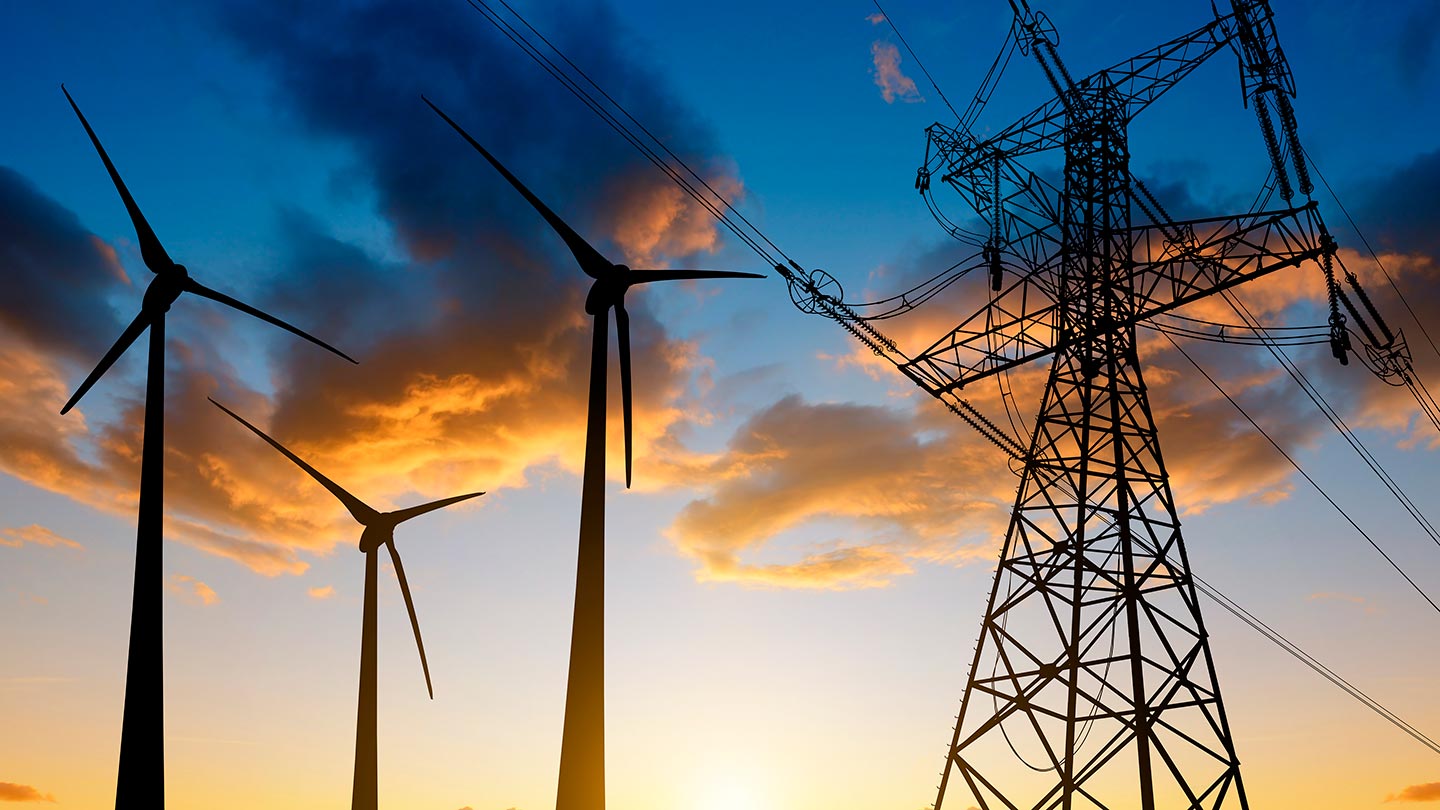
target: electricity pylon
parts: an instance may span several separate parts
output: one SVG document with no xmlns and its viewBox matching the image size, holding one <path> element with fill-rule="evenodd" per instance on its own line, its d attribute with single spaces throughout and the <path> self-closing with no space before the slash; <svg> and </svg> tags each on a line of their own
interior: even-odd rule
<svg viewBox="0 0 1440 810">
<path fill-rule="evenodd" d="M 1136 348 L 1136 327 L 1142 320 L 1272 271 L 1314 259 L 1326 264 L 1335 249 L 1313 206 L 1176 224 L 1128 170 L 1127 124 L 1145 107 L 1227 43 L 1235 47 L 1272 161 L 1278 190 L 1288 202 L 1294 195 L 1266 102 L 1273 98 L 1301 192 L 1311 191 L 1289 101 L 1293 91 L 1266 0 L 1233 0 L 1230 15 L 1127 62 L 1076 83 L 1056 53 L 1054 32 L 1044 17 L 1013 1 L 1020 47 L 1038 60 L 1056 93 L 1055 100 L 983 144 L 963 132 L 932 128 L 931 144 L 943 167 L 942 179 L 981 198 L 992 229 L 986 246 L 995 285 L 1002 288 L 1008 258 L 1021 269 L 1020 278 L 996 300 L 1025 301 L 999 320 L 994 304 L 913 360 L 912 375 L 954 388 L 1049 353 L 1052 361 L 936 803 L 938 810 L 950 792 L 983 808 L 1247 808 L 1248 803 Z M 1063 186 L 1057 194 L 1014 166 L 1016 157 L 1052 148 L 1064 150 Z M 1027 211 L 1054 212 L 1029 229 L 1006 214 L 1007 178 L 1021 180 Z M 1150 221 L 1140 226 L 1132 222 L 1132 205 Z M 1342 319 L 1335 349 L 1344 353 Z"/>
<path fill-rule="evenodd" d="M 1230 11 L 1197 30 L 1076 82 L 1057 55 L 1054 27 L 1022 0 L 1013 0 L 1017 46 L 1039 62 L 1056 96 L 1033 112 L 983 142 L 970 133 L 969 122 L 932 126 L 917 186 L 952 235 L 979 248 L 993 290 L 989 303 L 919 355 L 910 358 L 832 293 L 828 274 L 779 266 L 799 307 L 833 317 L 1016 460 L 1021 479 L 934 808 L 1213 808 L 1249 807 L 1137 352 L 1136 326 L 1147 319 L 1284 268 L 1315 261 L 1325 271 L 1331 295 L 1331 347 L 1342 362 L 1349 347 L 1331 266 L 1335 246 L 1313 204 L 1176 223 L 1129 170 L 1129 121 L 1210 57 L 1230 47 L 1239 57 L 1246 103 L 1255 109 L 1274 173 L 1270 182 L 1286 203 L 1311 188 L 1290 102 L 1293 87 L 1266 0 L 1231 0 Z M 1007 435 L 961 398 L 964 386 L 1048 357 L 1048 379 L 1028 446 Z M 988 227 L 988 233 L 966 231 L 943 217 L 929 194 L 935 179 L 956 190 Z M 1064 154 L 1063 182 L 1059 188 L 1021 165 L 1020 158 L 1056 148 Z"/>
</svg>

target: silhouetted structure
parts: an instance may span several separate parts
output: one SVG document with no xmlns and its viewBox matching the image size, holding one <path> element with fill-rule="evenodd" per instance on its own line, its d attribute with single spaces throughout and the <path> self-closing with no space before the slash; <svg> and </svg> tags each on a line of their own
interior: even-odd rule
<svg viewBox="0 0 1440 810">
<path fill-rule="evenodd" d="M 260 437 L 302 469 L 334 495 L 364 529 L 358 547 L 366 557 L 362 628 L 362 641 L 354 771 L 352 791 L 352 810 L 376 810 L 378 806 L 377 707 L 377 581 L 378 559 L 376 552 L 383 544 L 393 563 L 415 637 L 428 692 L 433 700 L 433 689 L 411 593 L 398 552 L 394 544 L 394 530 L 400 523 L 438 509 L 485 494 L 481 492 L 469 493 L 390 512 L 378 512 L 326 477 L 275 440 L 212 398 L 212 403 Z"/>
<path fill-rule="evenodd" d="M 594 316 L 574 619 L 564 727 L 557 796 L 557 810 L 603 810 L 605 803 L 604 722 L 604 573 L 605 439 L 609 309 L 615 309 L 621 378 L 627 488 L 631 482 L 632 408 L 629 321 L 622 297 L 634 285 L 657 281 L 724 278 L 764 278 L 758 274 L 722 271 L 678 270 L 636 270 L 609 261 L 553 212 L 469 134 L 429 100 L 424 101 L 494 167 L 545 219 L 570 249 L 582 271 L 594 280 L 585 305 L 586 312 Z"/>
<path fill-rule="evenodd" d="M 974 136 L 964 115 L 956 126 L 934 124 L 916 185 L 951 234 L 978 247 L 993 290 L 991 302 L 917 357 L 907 358 L 877 332 L 865 339 L 918 384 L 967 420 L 1022 465 L 1021 482 L 988 603 L 935 806 L 995 808 L 1217 808 L 1248 805 L 1136 350 L 1137 323 L 1277 270 L 1316 260 L 1332 285 L 1334 245 L 1314 205 L 1175 223 L 1128 167 L 1127 127 L 1135 116 L 1204 61 L 1229 46 L 1239 55 L 1246 97 L 1256 110 L 1272 160 L 1273 182 L 1284 199 L 1292 199 L 1291 168 L 1307 196 L 1311 189 L 1289 99 L 1294 92 L 1266 0 L 1231 0 L 1231 11 L 1199 29 L 1077 83 L 1058 57 L 1053 25 L 1025 3 L 1012 1 L 1018 47 L 1040 63 L 1056 97 L 984 142 Z M 1005 434 L 959 397 L 963 386 L 1049 356 L 1049 377 L 1028 447 Z M 986 234 L 969 233 L 942 216 L 928 192 L 935 176 L 957 190 L 989 227 Z M 1064 150 L 1063 189 L 1020 166 L 1019 158 L 1052 149 Z M 832 314 L 814 280 L 786 274 L 815 310 Z M 1332 295 L 1331 338 L 1339 358 L 1349 345 Z M 1268 103 L 1278 108 L 1287 150 L 1278 147 Z M 1150 221 L 1133 224 L 1132 205 Z"/>
<path fill-rule="evenodd" d="M 162 541 L 163 537 L 164 371 L 165 312 L 185 292 L 222 303 L 291 332 L 354 363 L 347 355 L 293 326 L 237 300 L 200 284 L 169 256 L 144 217 L 99 140 L 70 94 L 61 88 L 98 152 L 133 222 L 144 263 L 156 275 L 145 291 L 141 310 L 60 411 L 66 414 L 146 329 L 150 329 L 137 529 L 136 562 L 116 803 L 117 808 L 164 807 L 163 632 Z"/>
<path fill-rule="evenodd" d="M 1076 82 L 1058 57 L 1054 27 L 1023 0 L 1013 0 L 1015 46 L 1039 61 L 1056 97 L 983 142 L 969 129 L 994 87 L 994 70 L 956 125 L 933 124 L 916 186 L 950 235 L 979 249 L 972 267 L 987 270 L 991 301 L 920 355 L 908 357 L 867 321 L 908 311 L 950 282 L 922 283 L 881 315 L 861 316 L 835 294 L 839 287 L 827 273 L 779 265 L 798 307 L 834 318 L 1011 457 L 1022 477 L 934 807 L 961 808 L 1218 808 L 1248 805 L 1136 350 L 1137 324 L 1260 276 L 1311 261 L 1321 266 L 1330 292 L 1329 340 L 1336 358 L 1345 363 L 1350 346 L 1342 304 L 1368 335 L 1366 349 L 1408 374 L 1408 354 L 1397 334 L 1378 341 L 1335 280 L 1335 245 L 1312 201 L 1298 207 L 1176 222 L 1129 169 L 1129 121 L 1210 57 L 1230 47 L 1238 56 L 1246 102 L 1254 108 L 1273 167 L 1263 200 L 1312 190 L 1291 104 L 1294 88 L 1266 0 L 1234 0 L 1209 25 Z M 1049 378 L 1028 444 L 1006 433 L 961 397 L 962 388 L 985 378 L 1003 381 L 1010 368 L 1050 357 Z M 946 219 L 930 192 L 936 178 L 952 187 L 989 228 L 977 233 Z M 1019 159 L 1050 149 L 1064 150 L 1063 188 L 1024 168 Z M 1345 280 L 1365 302 L 1358 281 L 1347 271 Z M 1134 224 L 1132 207 L 1149 222 Z M 1274 132 L 1278 113 L 1284 146 Z"/>
</svg>

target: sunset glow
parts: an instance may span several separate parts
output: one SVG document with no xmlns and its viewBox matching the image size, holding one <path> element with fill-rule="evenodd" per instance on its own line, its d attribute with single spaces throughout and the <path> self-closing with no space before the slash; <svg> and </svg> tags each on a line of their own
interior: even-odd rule
<svg viewBox="0 0 1440 810">
<path fill-rule="evenodd" d="M 380 512 L 469 492 L 480 496 L 408 523 L 396 536 L 435 693 L 431 700 L 392 558 L 377 549 L 378 804 L 388 810 L 547 810 L 555 806 L 574 604 L 593 323 L 586 276 L 546 222 L 420 99 L 435 99 L 614 263 L 766 274 L 763 280 L 635 285 L 626 298 L 634 382 L 634 483 L 626 489 L 615 321 L 609 324 L 604 645 L 606 787 L 611 810 L 921 810 L 933 804 L 1018 485 L 1018 464 L 832 320 L 797 310 L 780 275 L 464 2 L 219 0 L 83 3 L 12 5 L 1 28 L 0 236 L 0 801 L 4 806 L 107 810 L 114 805 L 134 576 L 146 358 L 143 338 L 64 416 L 59 409 L 135 316 L 152 279 L 126 208 L 59 87 L 73 93 L 166 249 L 199 280 L 333 343 L 359 365 L 219 303 L 186 293 L 165 316 L 163 624 L 166 806 L 174 810 L 340 810 L 350 806 L 366 563 L 355 518 L 330 490 L 206 401 L 212 397 Z M 833 273 L 851 303 L 895 296 L 974 253 L 938 225 L 914 186 L 930 126 L 968 104 L 1013 24 L 1010 3 L 885 2 L 913 55 L 873 5 L 568 0 L 515 7 L 797 264 Z M 1440 434 L 1406 387 L 1376 379 L 1363 352 L 1341 367 L 1324 341 L 1286 351 L 1420 513 L 1413 518 L 1264 347 L 1177 338 L 1214 385 L 1161 332 L 1140 328 L 1135 341 L 1194 573 L 1425 734 L 1440 738 L 1440 616 L 1418 591 L 1440 600 L 1440 545 L 1421 524 L 1440 521 Z M 1298 133 L 1318 171 L 1314 199 L 1339 245 L 1337 272 L 1351 271 L 1408 347 L 1418 379 L 1440 392 L 1440 9 L 1434 1 L 1269 0 L 1296 86 Z M 1440 807 L 1440 757 L 1205 598 L 1200 605 L 1251 807 L 1362 810 Z M 1215 216 L 1251 206 L 1271 164 L 1226 49 L 1129 124 L 1130 168 L 1177 219 Z M 1055 24 L 1066 65 L 1082 77 L 1212 20 L 1206 0 L 1029 0 Z M 1235 295 L 1259 322 L 1327 329 L 1326 278 L 1313 261 L 1242 285 Z M 992 299 L 984 270 L 959 278 L 913 312 L 872 324 L 913 357 Z M 969 385 L 960 393 L 1003 432 L 1028 442 L 1050 367 L 1048 358 Z M 974 132 L 993 135 L 1054 94 L 1032 55 L 1014 53 Z M 1236 311 L 1217 295 L 1176 311 L 1235 330 Z M 1001 744 L 990 771 L 1019 782 L 1037 777 Z M 978 221 L 936 173 L 935 195 L 965 228 Z M 1235 409 L 1242 406 L 1326 494 L 1322 494 Z M 1052 152 L 1032 168 L 1058 183 L 1063 160 Z"/>
</svg>

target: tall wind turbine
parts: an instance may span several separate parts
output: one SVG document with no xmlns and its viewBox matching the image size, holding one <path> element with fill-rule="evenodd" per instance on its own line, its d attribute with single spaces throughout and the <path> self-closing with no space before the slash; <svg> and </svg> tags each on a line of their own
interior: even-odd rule
<svg viewBox="0 0 1440 810">
<path fill-rule="evenodd" d="M 765 278 L 758 274 L 722 271 L 676 270 L 635 270 L 609 261 L 552 211 L 470 135 L 423 95 L 422 99 L 492 165 L 545 219 L 569 247 L 583 272 L 594 280 L 584 307 L 594 318 L 576 589 L 564 727 L 557 795 L 557 810 L 604 810 L 605 801 L 604 730 L 604 575 L 605 443 L 609 309 L 615 309 L 619 354 L 627 489 L 631 483 L 632 410 L 629 320 L 623 301 L 626 291 L 634 285 L 658 281 L 718 278 Z"/>
<path fill-rule="evenodd" d="M 486 494 L 482 492 L 469 493 L 390 512 L 378 512 L 329 479 L 275 440 L 212 398 L 212 403 L 278 450 L 333 494 L 364 528 L 358 546 L 366 558 L 362 629 L 362 641 L 354 771 L 352 791 L 352 810 L 378 810 L 377 709 L 377 551 L 383 544 L 392 560 L 413 629 L 428 692 L 433 701 L 433 690 L 413 601 L 401 560 L 394 543 L 394 531 L 397 524 L 452 504 Z"/>
<path fill-rule="evenodd" d="M 289 331 L 354 363 L 353 359 L 328 344 L 275 317 L 203 285 L 192 278 L 185 267 L 172 261 L 149 225 L 95 133 L 64 86 L 62 91 L 80 120 L 106 168 L 133 222 L 144 263 L 156 275 L 145 291 L 141 310 L 61 410 L 65 415 L 148 327 L 149 343 L 137 532 L 136 560 L 116 803 L 116 808 L 164 807 L 164 790 L 162 521 L 163 517 L 163 435 L 165 314 L 182 293 L 191 293 L 218 302 Z"/>
</svg>

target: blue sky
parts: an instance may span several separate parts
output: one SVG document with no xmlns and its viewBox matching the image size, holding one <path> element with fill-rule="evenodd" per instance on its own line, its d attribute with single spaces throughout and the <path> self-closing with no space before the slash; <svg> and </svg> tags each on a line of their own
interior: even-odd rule
<svg viewBox="0 0 1440 810">
<path fill-rule="evenodd" d="M 317 7 L 140 2 L 9 9 L 0 55 L 9 125 L 0 129 L 0 164 L 16 211 L 49 211 L 48 227 L 11 235 L 15 296 L 4 305 L 6 445 L 0 459 L 0 530 L 41 526 L 81 547 L 26 540 L 1 547 L 0 708 L 19 732 L 0 744 L 0 782 L 31 786 L 67 807 L 105 807 L 113 789 L 133 544 L 130 465 L 142 364 L 129 358 L 64 421 L 53 413 L 138 305 L 143 270 L 127 218 L 58 86 L 74 93 L 169 251 L 206 283 L 255 301 L 361 357 L 358 370 L 200 301 L 180 301 L 170 322 L 170 513 L 184 523 L 166 546 L 168 731 L 172 806 L 342 806 L 350 755 L 360 563 L 351 531 L 324 495 L 202 401 L 214 393 L 376 501 L 489 489 L 481 504 L 433 519 L 400 537 L 436 677 L 436 703 L 425 701 L 396 589 L 382 586 L 382 792 L 394 807 L 537 808 L 552 802 L 573 575 L 584 342 L 578 273 L 533 216 L 418 100 L 426 91 L 556 206 L 618 256 L 763 272 L 755 257 L 697 216 L 664 222 L 652 243 L 637 235 L 667 202 L 666 181 L 460 2 Z M 796 312 L 774 274 L 769 280 L 636 295 L 637 489 L 610 497 L 612 805 L 747 810 L 921 806 L 931 801 L 1014 480 L 959 424 L 827 321 Z M 618 3 L 520 7 L 682 153 L 745 188 L 742 210 L 793 257 L 835 273 L 855 297 L 891 292 L 950 249 L 911 186 L 928 125 L 949 115 L 907 54 L 898 65 L 925 100 L 885 102 L 875 80 L 872 45 L 895 40 L 864 2 L 817 5 Z M 1438 730 L 1434 614 L 1171 353 L 1146 356 L 1195 570 L 1423 729 Z M 1423 314 L 1436 315 L 1440 12 L 1431 2 L 1273 2 L 1295 80 L 1302 140 Z M 1440 780 L 1433 756 L 1213 609 L 1214 649 L 1255 804 L 1364 808 Z M 1265 172 L 1264 148 L 1225 53 L 1141 117 L 1132 130 L 1132 166 L 1154 187 L 1206 214 L 1246 205 Z M 1197 354 L 1433 594 L 1440 556 L 1257 349 L 1199 347 Z M 1010 25 L 1006 2 L 895 3 L 887 8 L 951 100 L 964 105 Z M 1435 432 L 1356 365 L 1341 373 L 1323 351 L 1304 358 L 1387 466 L 1421 504 L 1436 485 Z M 1085 3 L 1045 2 L 1072 73 L 1083 75 L 1206 22 L 1209 4 Z M 997 129 L 1045 100 L 1039 68 L 1017 55 L 979 126 Z M 1320 322 L 1310 267 L 1249 299 L 1268 316 L 1291 323 Z M 908 347 L 960 321 L 963 293 L 892 327 Z M 1383 289 L 1376 298 L 1412 340 L 1420 373 L 1436 388 L 1437 360 Z M 79 325 L 63 340 L 43 326 L 73 292 Z M 1359 247 L 1323 188 L 1317 197 L 1342 246 Z"/>
</svg>

